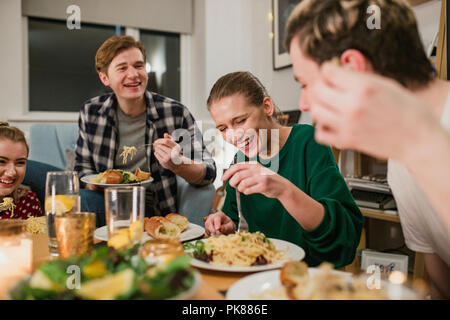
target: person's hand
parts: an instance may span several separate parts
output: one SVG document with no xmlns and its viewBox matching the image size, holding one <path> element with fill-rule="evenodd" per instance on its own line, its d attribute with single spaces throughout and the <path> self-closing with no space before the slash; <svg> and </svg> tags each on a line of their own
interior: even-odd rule
<svg viewBox="0 0 450 320">
<path fill-rule="evenodd" d="M 205 223 L 205 230 L 207 234 L 215 235 L 228 234 L 235 232 L 235 225 L 233 221 L 226 215 L 221 211 L 216 212 L 216 213 L 209 215 Z"/>
<path fill-rule="evenodd" d="M 262 194 L 270 198 L 279 198 L 283 192 L 287 190 L 287 180 L 269 169 L 256 162 L 247 162 L 245 163 L 240 163 L 232 165 L 223 175 L 222 179 L 225 181 L 229 179 L 229 184 L 238 191 L 246 195 L 258 193 Z"/>
<path fill-rule="evenodd" d="M 153 143 L 155 156 L 163 168 L 173 171 L 176 171 L 178 165 L 183 164 L 183 159 L 181 155 L 181 147 L 175 142 L 174 142 L 169 134 L 165 133 L 163 138 L 158 139 Z"/>
<path fill-rule="evenodd" d="M 374 156 L 384 158 L 400 158 L 403 154 L 408 153 L 409 141 L 413 139 L 418 125 L 428 117 L 424 101 L 417 99 L 407 90 L 391 79 L 373 74 L 358 72 L 329 63 L 324 63 L 321 69 L 321 74 L 310 90 L 311 112 L 316 124 L 315 138 L 319 143 L 332 145 L 340 149 L 355 149 Z"/>
</svg>

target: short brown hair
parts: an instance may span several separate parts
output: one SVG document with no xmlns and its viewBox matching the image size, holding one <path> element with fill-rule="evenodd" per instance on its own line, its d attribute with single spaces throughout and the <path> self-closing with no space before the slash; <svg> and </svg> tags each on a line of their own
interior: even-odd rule
<svg viewBox="0 0 450 320">
<path fill-rule="evenodd" d="M 16 127 L 11 126 L 6 122 L 0 122 L 0 140 L 6 139 L 15 142 L 20 142 L 24 144 L 27 150 L 27 156 L 29 152 L 29 148 L 24 134 L 21 130 Z"/>
<path fill-rule="evenodd" d="M 95 58 L 95 66 L 98 73 L 100 72 L 107 73 L 108 68 L 111 62 L 118 53 L 124 50 L 131 48 L 137 48 L 141 51 L 145 62 L 146 56 L 145 48 L 142 42 L 136 41 L 133 37 L 129 36 L 116 36 L 111 37 L 104 42 L 97 51 Z"/>
<path fill-rule="evenodd" d="M 252 73 L 243 71 L 229 73 L 218 79 L 211 89 L 207 102 L 208 111 L 212 103 L 223 98 L 239 93 L 244 95 L 250 105 L 256 106 L 258 107 L 262 105 L 265 97 L 270 97 L 266 89 L 256 76 L 255 77 Z M 279 108 L 275 106 L 274 114 L 271 117 L 276 120 L 282 114 Z"/>
<path fill-rule="evenodd" d="M 371 63 L 375 71 L 380 74 L 394 79 L 406 87 L 420 87 L 429 83 L 434 77 L 434 70 L 426 55 L 420 38 L 414 13 L 408 3 L 402 0 L 303 0 L 295 8 L 291 14 L 286 25 L 285 47 L 290 51 L 291 40 L 295 37 L 299 37 L 302 52 L 320 64 L 335 57 L 339 57 L 346 49 L 355 49 L 361 52 Z M 381 12 L 381 29 L 369 29 L 367 22 L 369 17 L 367 10 L 370 5 L 377 5 Z"/>
</svg>

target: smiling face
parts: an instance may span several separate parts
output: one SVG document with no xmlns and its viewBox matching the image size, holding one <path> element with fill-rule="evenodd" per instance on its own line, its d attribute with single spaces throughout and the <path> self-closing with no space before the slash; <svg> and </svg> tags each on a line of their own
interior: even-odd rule
<svg viewBox="0 0 450 320">
<path fill-rule="evenodd" d="M 8 139 L 0 139 L 0 199 L 11 194 L 22 182 L 24 178 L 26 169 L 26 164 L 28 153 L 25 144 L 21 142 L 15 142 Z"/>
<path fill-rule="evenodd" d="M 224 140 L 240 149 L 247 157 L 251 158 L 255 157 L 265 144 L 260 142 L 260 130 L 263 129 L 269 130 L 274 128 L 274 122 L 270 120 L 273 112 L 273 103 L 271 99 L 267 97 L 264 100 L 263 106 L 256 106 L 248 104 L 246 97 L 242 93 L 237 93 L 230 96 L 224 97 L 211 103 L 210 108 L 210 112 L 218 130 L 220 131 Z"/>
<path fill-rule="evenodd" d="M 141 99 L 145 92 L 147 86 L 148 78 L 145 68 L 145 61 L 142 53 L 138 48 L 134 47 L 119 52 L 110 63 L 107 73 L 100 72 L 99 76 L 104 85 L 111 87 L 111 88 L 119 99 L 130 100 Z"/>
</svg>

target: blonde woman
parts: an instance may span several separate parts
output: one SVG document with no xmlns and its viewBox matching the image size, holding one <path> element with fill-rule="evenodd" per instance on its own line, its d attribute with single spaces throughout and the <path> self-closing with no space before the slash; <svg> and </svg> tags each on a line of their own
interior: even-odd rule
<svg viewBox="0 0 450 320">
<path fill-rule="evenodd" d="M 36 194 L 32 191 L 20 185 L 25 177 L 26 166 L 29 150 L 24 134 L 20 129 L 10 126 L 5 122 L 0 122 L 0 219 L 26 219 L 30 217 L 37 217 L 42 215 L 41 204 Z"/>
</svg>

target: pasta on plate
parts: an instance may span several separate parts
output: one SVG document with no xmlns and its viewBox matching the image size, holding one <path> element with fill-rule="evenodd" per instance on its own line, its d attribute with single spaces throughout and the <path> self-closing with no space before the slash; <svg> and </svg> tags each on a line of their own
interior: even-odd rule
<svg viewBox="0 0 450 320">
<path fill-rule="evenodd" d="M 215 265 L 236 266 L 249 266 L 262 265 L 276 263 L 280 261 L 288 259 L 286 250 L 277 250 L 274 245 L 263 233 L 259 232 L 252 233 L 245 231 L 243 232 L 209 238 L 205 244 L 205 255 L 210 257 L 210 263 Z"/>
</svg>

